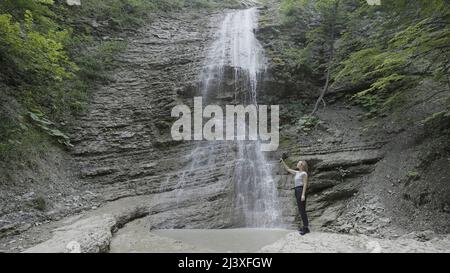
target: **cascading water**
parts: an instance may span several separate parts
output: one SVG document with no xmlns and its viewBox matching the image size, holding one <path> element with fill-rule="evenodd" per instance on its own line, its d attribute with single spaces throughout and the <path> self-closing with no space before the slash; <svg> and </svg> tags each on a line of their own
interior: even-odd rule
<svg viewBox="0 0 450 273">
<path fill-rule="evenodd" d="M 257 11 L 255 7 L 250 9 L 237 11 L 227 14 L 220 28 L 216 39 L 208 53 L 202 77 L 202 93 L 205 97 L 209 91 L 209 82 L 217 77 L 219 80 L 223 79 L 223 73 L 225 65 L 235 68 L 236 73 L 235 78 L 239 77 L 238 72 L 241 71 L 246 74 L 250 89 L 251 98 L 248 102 L 256 104 L 256 89 L 259 75 L 266 70 L 266 61 L 263 48 L 254 35 L 254 31 L 257 26 Z"/>
<path fill-rule="evenodd" d="M 257 8 L 229 12 L 225 17 L 215 40 L 209 49 L 200 79 L 200 87 L 204 102 L 209 103 L 222 89 L 222 83 L 231 77 L 226 73 L 232 70 L 233 76 L 235 101 L 239 104 L 252 104 L 257 105 L 257 92 L 258 82 L 266 69 L 266 61 L 263 48 L 255 36 L 254 32 L 257 26 Z M 235 151 L 237 156 L 232 176 L 235 190 L 235 204 L 237 221 L 236 225 L 248 227 L 276 227 L 281 226 L 280 221 L 281 217 L 278 205 L 278 197 L 275 183 L 271 175 L 271 168 L 260 149 L 260 141 L 235 141 Z M 204 160 L 205 156 L 214 157 L 214 151 L 218 142 L 211 142 L 205 146 L 198 145 L 191 157 L 191 165 L 180 180 L 181 186 L 187 173 L 198 168 L 198 163 Z"/>
</svg>

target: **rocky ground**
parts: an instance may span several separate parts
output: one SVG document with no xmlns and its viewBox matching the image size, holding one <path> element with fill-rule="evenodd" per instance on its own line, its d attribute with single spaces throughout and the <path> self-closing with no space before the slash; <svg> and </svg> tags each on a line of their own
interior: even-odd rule
<svg viewBox="0 0 450 273">
<path fill-rule="evenodd" d="M 371 252 L 375 253 L 386 252 L 450 252 L 450 236 L 437 235 L 432 232 L 415 232 L 404 235 L 396 239 L 379 239 L 360 234 L 356 235 L 316 232 L 301 236 L 296 231 L 281 229 L 202 229 L 152 230 L 151 217 L 146 217 L 150 209 L 160 203 L 148 196 L 124 198 L 110 203 L 97 210 L 89 212 L 82 216 L 68 218 L 55 224 L 56 228 L 49 239 L 26 250 L 25 252 L 167 252 L 321 252 Z M 36 230 L 31 236 L 35 236 L 40 231 Z"/>
<path fill-rule="evenodd" d="M 425 253 L 429 252 L 434 253 L 440 252 L 449 253 L 449 238 L 435 238 L 425 242 L 421 242 L 417 240 L 416 234 L 409 234 L 393 240 L 371 238 L 365 235 L 348 235 L 333 233 L 312 233 L 305 236 L 299 236 L 297 232 L 291 232 L 283 238 L 273 243 L 262 248 L 260 251 L 265 252 L 297 253 L 301 252 L 308 253 L 314 252 L 315 253 Z"/>
</svg>

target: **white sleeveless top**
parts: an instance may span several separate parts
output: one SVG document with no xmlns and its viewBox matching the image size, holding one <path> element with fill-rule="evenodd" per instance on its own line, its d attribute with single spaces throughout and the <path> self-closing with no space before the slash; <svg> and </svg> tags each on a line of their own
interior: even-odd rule
<svg viewBox="0 0 450 273">
<path fill-rule="evenodd" d="M 303 181 L 304 177 L 307 177 L 307 173 L 303 171 L 294 171 L 296 172 L 294 180 L 294 185 L 295 187 L 302 186 L 303 186 Z"/>
</svg>

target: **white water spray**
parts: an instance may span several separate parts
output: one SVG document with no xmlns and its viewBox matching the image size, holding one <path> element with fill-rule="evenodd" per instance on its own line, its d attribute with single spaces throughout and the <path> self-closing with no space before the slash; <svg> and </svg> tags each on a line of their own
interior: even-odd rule
<svg viewBox="0 0 450 273">
<path fill-rule="evenodd" d="M 234 72 L 235 98 L 239 98 L 239 103 L 257 105 L 257 98 L 258 82 L 266 69 L 266 61 L 263 48 L 255 36 L 255 31 L 257 27 L 257 8 L 229 12 L 225 17 L 215 39 L 208 52 L 200 79 L 201 93 L 206 101 L 221 91 L 221 81 L 226 80 L 225 70 L 231 67 Z M 237 225 L 248 227 L 279 227 L 281 218 L 276 186 L 271 174 L 271 165 L 265 160 L 265 156 L 261 151 L 259 141 L 235 141 L 236 153 L 236 159 L 232 177 L 235 191 L 235 204 Z M 191 158 L 191 166 L 184 173 L 178 184 L 183 184 L 185 175 L 200 167 L 198 163 L 204 160 L 205 153 L 201 153 L 205 148 L 213 150 L 217 143 L 211 142 L 208 147 L 202 146 L 197 147 Z M 207 152 L 206 156 L 215 157 L 213 152 Z M 203 157 L 200 161 L 198 157 Z"/>
</svg>

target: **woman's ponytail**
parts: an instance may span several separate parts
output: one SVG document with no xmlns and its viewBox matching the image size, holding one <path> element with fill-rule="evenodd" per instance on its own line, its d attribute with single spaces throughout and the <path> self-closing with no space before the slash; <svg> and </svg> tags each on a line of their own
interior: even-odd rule
<svg viewBox="0 0 450 273">
<path fill-rule="evenodd" d="M 308 169 L 308 163 L 304 160 L 302 160 L 302 166 L 304 171 L 307 172 L 308 172 L 309 167 Z"/>
</svg>

